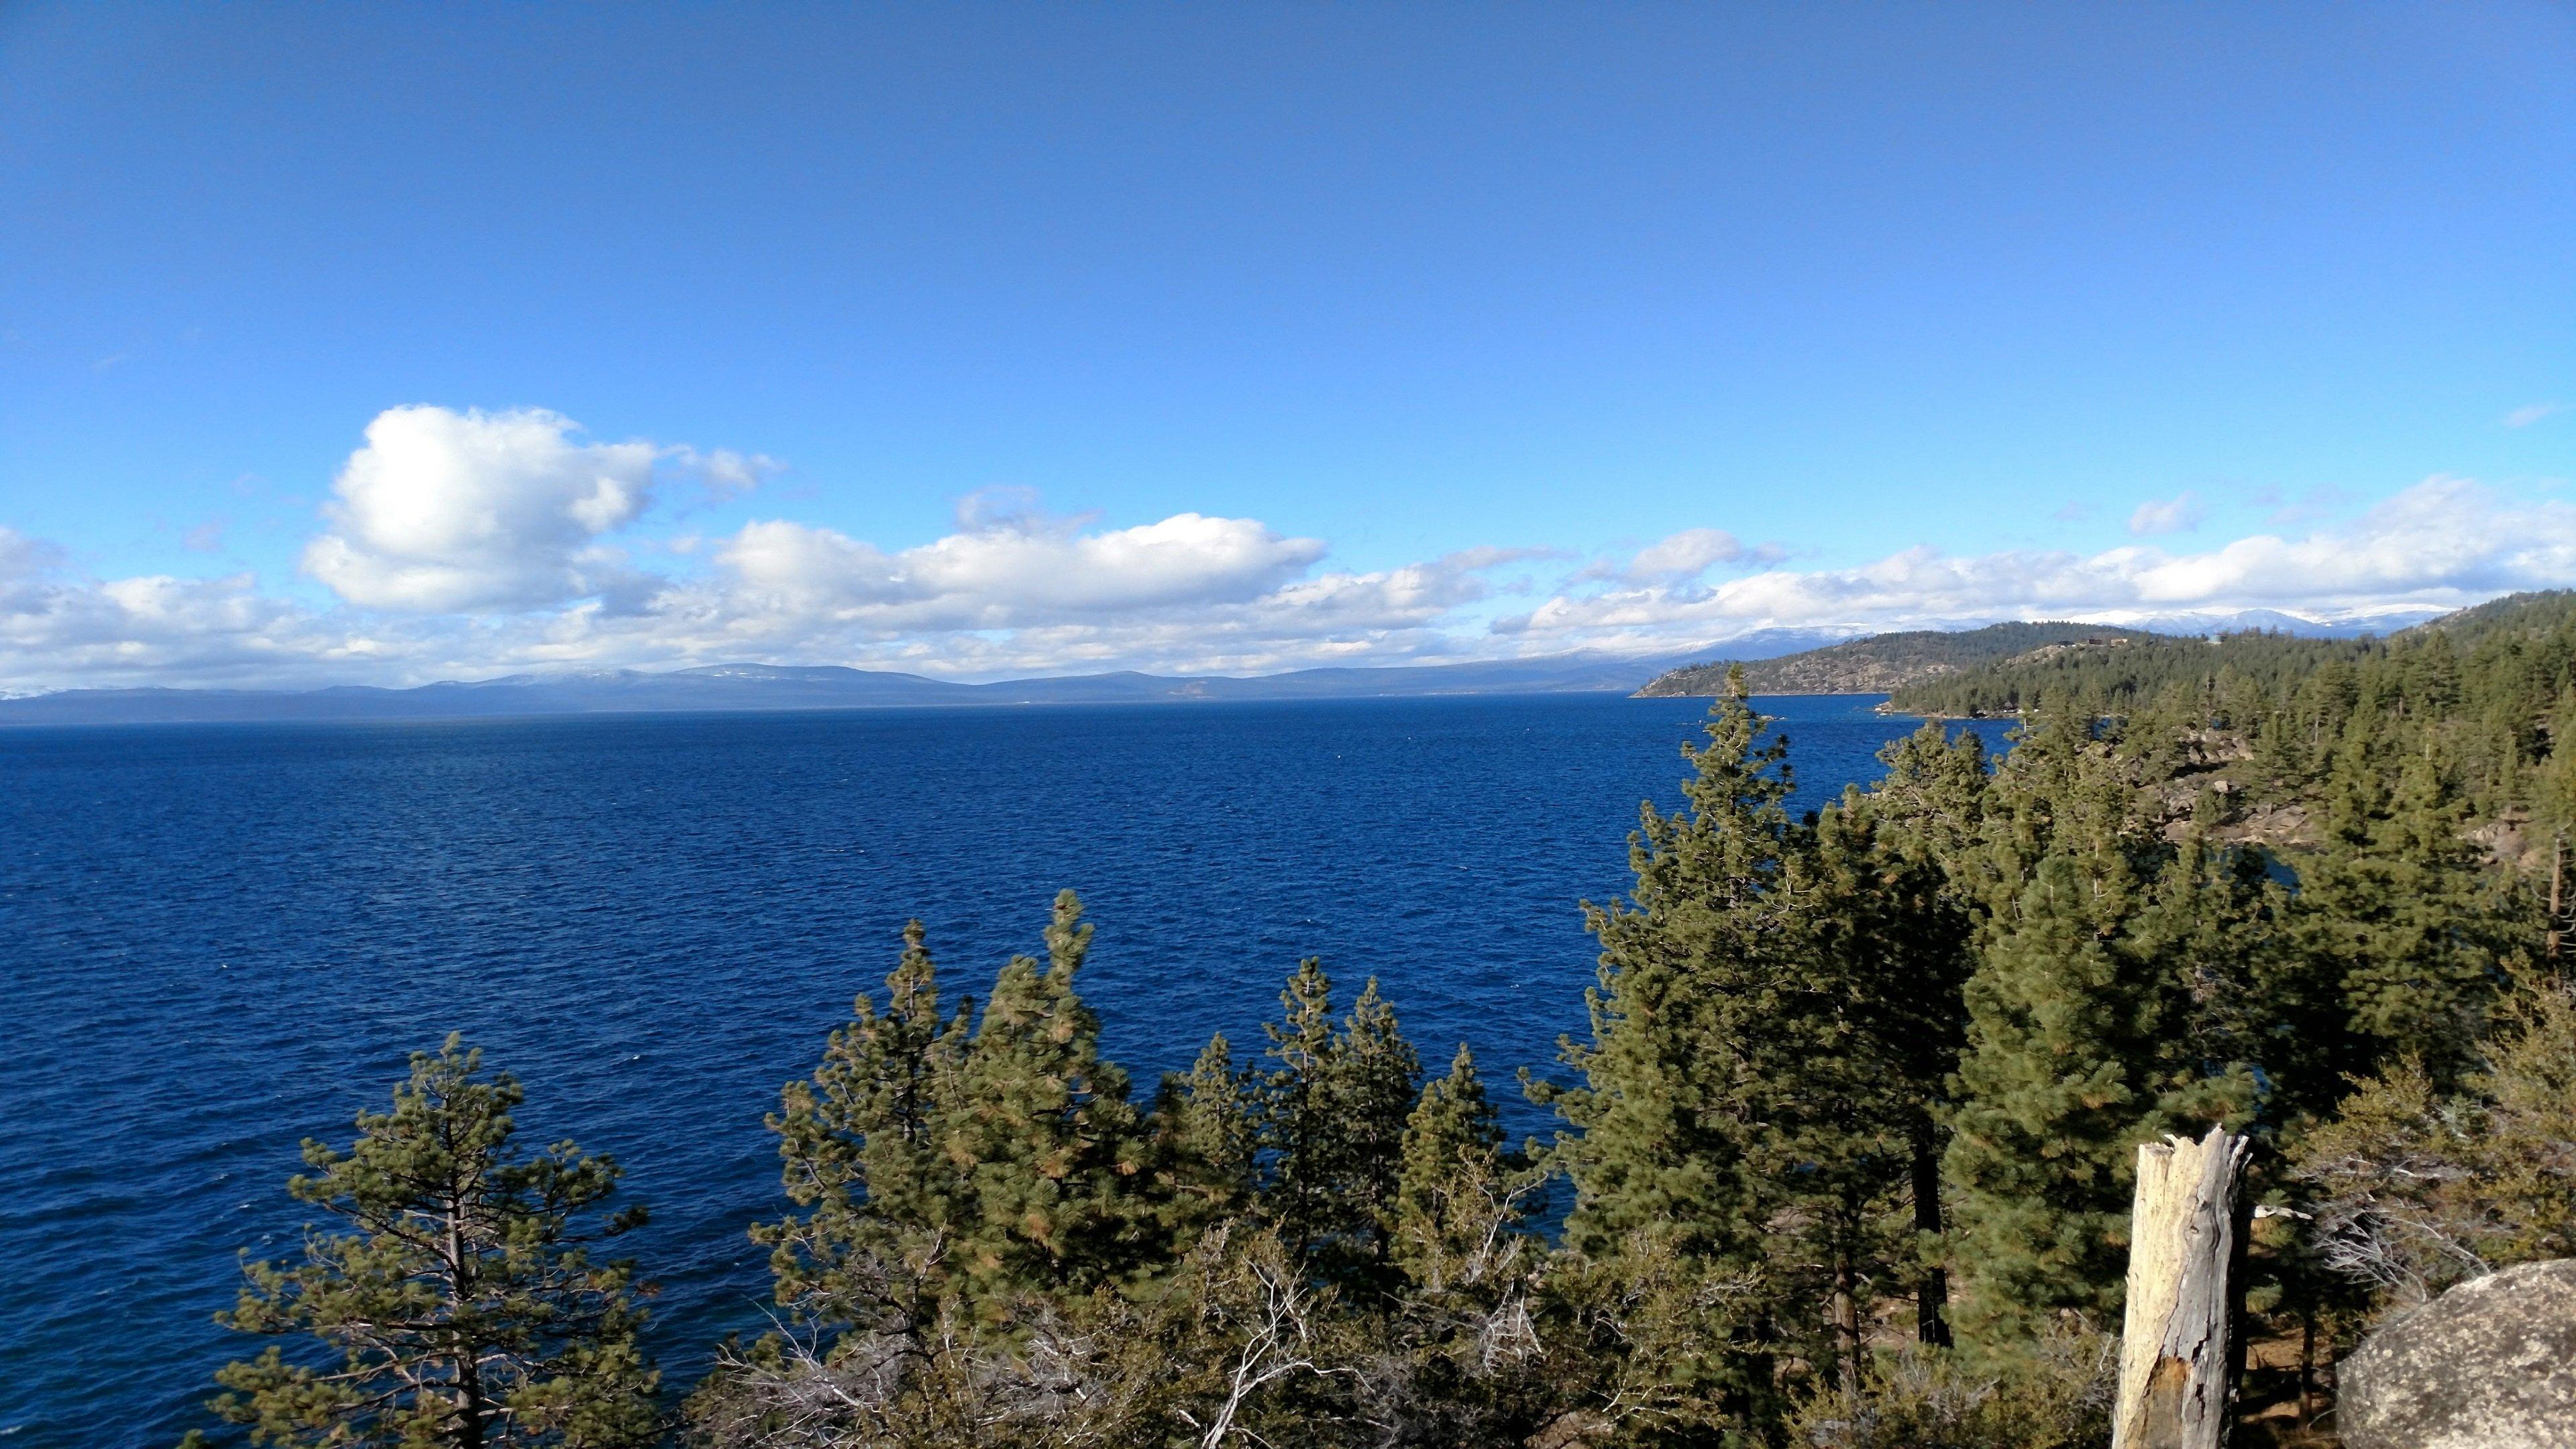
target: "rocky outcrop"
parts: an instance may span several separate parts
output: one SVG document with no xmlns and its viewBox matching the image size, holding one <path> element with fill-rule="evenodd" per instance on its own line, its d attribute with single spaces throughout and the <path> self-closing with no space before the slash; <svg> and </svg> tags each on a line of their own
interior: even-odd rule
<svg viewBox="0 0 2576 1449">
<path fill-rule="evenodd" d="M 2348 1449 L 2565 1449 L 2576 1444 L 2576 1259 L 2513 1267 L 2466 1283 L 2381 1325 L 2338 1369 L 2338 1427 Z"/>
</svg>

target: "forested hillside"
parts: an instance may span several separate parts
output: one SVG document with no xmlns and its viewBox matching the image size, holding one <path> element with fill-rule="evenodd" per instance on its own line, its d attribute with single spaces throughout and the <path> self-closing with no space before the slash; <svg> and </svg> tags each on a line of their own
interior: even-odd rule
<svg viewBox="0 0 2576 1449">
<path fill-rule="evenodd" d="M 2177 686 L 2188 685 L 2215 699 L 2249 707 L 2257 698 L 2295 708 L 2289 696 L 2306 688 L 2314 699 L 2366 690 L 2412 690 L 2416 706 L 2484 713 L 2492 706 L 2534 716 L 2553 707 L 2576 658 L 2576 593 L 2553 591 L 2509 596 L 2380 638 L 2316 639 L 2260 631 L 2195 640 L 2140 634 L 2121 640 L 2049 641 L 2061 645 L 1983 659 L 1940 677 L 1918 680 L 1892 691 L 1891 707 L 1910 713 L 1971 717 L 2015 714 L 2051 696 L 2104 713 L 2118 713 Z"/>
<path fill-rule="evenodd" d="M 1725 692 L 1730 669 L 1742 668 L 1746 687 L 1754 694 L 1880 693 L 2053 645 L 2163 640 L 2165 636 L 2110 626 L 2054 622 L 2009 622 L 1966 631 L 1922 630 L 1880 634 L 1786 656 L 1736 664 L 1726 660 L 1689 665 L 1657 676 L 1638 691 L 1639 697 L 1718 696 Z"/>
<path fill-rule="evenodd" d="M 629 1269 L 583 1256 L 617 1169 L 564 1143 L 532 1157 L 508 1144 L 513 1085 L 487 1089 L 451 1043 L 343 1155 L 318 1147 L 295 1192 L 348 1224 L 252 1274 L 232 1326 L 329 1345 L 235 1364 L 216 1417 L 287 1443 L 544 1444 L 906 1449 L 1068 1445 L 2101 1449 L 2139 1144 L 2219 1122 L 2255 1138 L 2250 1191 L 2270 1205 L 2247 1254 L 2249 1323 L 2270 1365 L 2249 1377 L 2239 1444 L 2326 1445 L 2324 1366 L 2387 1312 L 2499 1265 L 2576 1255 L 2576 1026 L 2549 906 L 2551 841 L 2576 819 L 2575 603 L 2557 594 L 2504 602 L 2378 643 L 2239 639 L 2064 647 L 1959 680 L 1960 698 L 2031 705 L 2004 759 L 1933 721 L 1885 751 L 1886 777 L 1808 816 L 1789 812 L 1793 753 L 1731 683 L 1687 763 L 1682 810 L 1641 809 L 1627 897 L 1583 907 L 1600 952 L 1587 1029 L 1521 1078 L 1558 1124 L 1546 1141 L 1504 1143 L 1483 1067 L 1462 1048 L 1423 1059 L 1373 982 L 1351 994 L 1310 961 L 1291 971 L 1257 1051 L 1212 1039 L 1193 1068 L 1140 1095 L 1106 1058 L 1077 984 L 1092 934 L 1072 896 L 979 1002 L 953 996 L 918 927 L 775 1115 L 784 1201 L 751 1235 L 771 1250 L 777 1328 L 725 1346 L 683 1404 L 654 1396 Z"/>
</svg>

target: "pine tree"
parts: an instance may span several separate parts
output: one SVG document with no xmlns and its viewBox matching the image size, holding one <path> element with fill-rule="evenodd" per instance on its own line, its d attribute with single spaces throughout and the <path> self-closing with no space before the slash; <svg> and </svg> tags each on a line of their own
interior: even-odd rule
<svg viewBox="0 0 2576 1449">
<path fill-rule="evenodd" d="M 1228 1039 L 1221 1032 L 1210 1039 L 1186 1074 L 1167 1074 L 1149 1118 L 1155 1145 L 1155 1170 L 1171 1257 L 1186 1257 L 1206 1229 L 1250 1210 L 1255 1190 L 1259 1139 L 1253 1097 L 1258 1085 L 1235 1067 Z"/>
<path fill-rule="evenodd" d="M 1073 891 L 1059 892 L 1046 936 L 1048 962 L 1016 956 L 1002 969 L 962 1060 L 958 1095 L 939 1132 L 943 1152 L 973 1185 L 973 1217 L 962 1224 L 956 1251 L 963 1268 L 981 1294 L 1021 1290 L 1080 1291 L 1150 1266 L 1152 1212 L 1139 1177 L 1147 1149 L 1125 1072 L 1098 1054 L 1098 1022 L 1074 989 L 1092 934 Z"/>
<path fill-rule="evenodd" d="M 1398 1270 L 1385 1295 L 1386 1374 L 1395 1382 L 1374 1396 L 1397 1410 L 1383 1442 L 1462 1445 L 1549 1442 L 1599 1399 L 1596 1376 L 1602 1367 L 1574 1344 L 1592 1328 L 1559 1289 L 1544 1243 L 1526 1229 L 1547 1173 L 1504 1147 L 1502 1128 L 1468 1047 L 1461 1042 L 1446 1075 L 1427 1082 L 1406 1123 L 1392 1253 Z"/>
<path fill-rule="evenodd" d="M 260 1444 L 428 1449 L 506 1449 L 510 1446 L 611 1449 L 648 1444 L 656 1434 L 655 1372 L 637 1344 L 643 1320 L 629 1263 L 592 1261 L 588 1245 L 641 1225 L 641 1208 L 600 1216 L 621 1172 L 614 1162 L 564 1141 L 532 1155 L 516 1146 L 513 1114 L 524 1094 L 511 1075 L 482 1076 L 479 1056 L 452 1034 L 436 1056 L 417 1052 L 388 1112 L 361 1112 L 347 1153 L 307 1139 L 303 1157 L 314 1173 L 289 1180 L 293 1197 L 346 1223 L 347 1231 L 308 1232 L 302 1262 L 249 1262 L 238 1306 L 217 1321 L 242 1333 L 319 1338 L 337 1358 L 328 1368 L 275 1347 L 217 1373 L 225 1392 L 209 1406 Z"/>
<path fill-rule="evenodd" d="M 2011 917 L 2001 924 L 1964 992 L 1971 1022 L 1946 1168 L 1954 1187 L 1962 1266 L 1975 1286 L 1962 1325 L 1972 1339 L 1991 1347 L 2024 1341 L 2038 1333 L 2052 1311 L 2066 1307 L 2107 1315 L 2119 1302 L 2134 1144 L 2157 1128 L 2155 1083 L 2149 1080 L 2145 993 L 2119 943 L 2100 931 L 2101 907 L 2091 875 L 2067 854 L 2042 858 Z"/>
<path fill-rule="evenodd" d="M 810 1324 L 833 1334 L 855 1326 L 876 1332 L 910 1332 L 934 1320 L 953 1273 L 950 1244 L 974 1219 L 971 1183 L 942 1149 L 940 1134 L 962 1090 L 960 1075 L 972 1006 L 963 1002 L 953 1019 L 943 1019 L 936 970 L 919 920 L 905 925 L 901 958 L 886 980 L 887 1001 L 881 1012 L 866 993 L 855 999 L 852 1021 L 833 1032 L 812 1080 L 787 1084 L 768 1126 L 779 1135 L 786 1194 L 804 1212 L 751 1230 L 754 1241 L 770 1245 L 778 1298 Z"/>
<path fill-rule="evenodd" d="M 1927 752 L 1892 747 L 1890 788 L 1865 796 L 1856 790 L 1819 813 L 1813 833 L 1813 863 L 1800 912 L 1814 941 L 1806 989 L 1784 1000 L 1772 1091 L 1755 1163 L 1771 1181 L 1772 1219 L 1791 1228 L 1769 1251 L 1826 1304 L 1837 1373 L 1857 1373 L 1863 1356 L 1867 1298 L 1880 1284 L 1901 1283 L 1916 1298 L 1918 1338 L 1945 1344 L 1947 1283 L 1938 1249 L 1943 1223 L 1939 1165 L 1949 1085 L 1965 1038 L 1962 986 L 1971 966 L 1972 919 L 1936 852 L 1947 811 L 1920 817 L 1926 792 L 1957 794 L 1937 777 L 1956 761 L 1977 768 L 1974 752 L 1955 752 L 1935 735 Z M 1950 803 L 1974 816 L 1974 792 Z M 1982 789 L 1980 768 L 1972 781 L 1948 782 Z"/>
<path fill-rule="evenodd" d="M 1402 1035 L 1396 1016 L 1373 976 L 1367 980 L 1342 1029 L 1329 1094 L 1340 1129 L 1345 1179 L 1340 1193 L 1359 1229 L 1359 1244 L 1371 1264 L 1384 1265 L 1390 1258 L 1402 1167 L 1403 1142 L 1421 1076 L 1418 1054 Z"/>
<path fill-rule="evenodd" d="M 1190 1243 L 1232 1203 L 1181 1197 L 1242 1173 L 1241 1124 L 1225 1125 L 1222 1085 L 1233 1076 L 1221 1041 L 1202 1057 L 1198 1100 L 1180 1083 L 1168 1095 L 1174 1118 L 1147 1126 L 1129 1100 L 1126 1074 L 1098 1053 L 1098 1024 L 1076 989 L 1092 934 L 1069 890 L 1056 897 L 1043 960 L 1019 955 L 1003 966 L 980 1016 L 969 1002 L 943 1018 L 932 964 L 914 924 L 881 1010 L 864 995 L 811 1083 L 791 1084 L 777 1118 L 791 1195 L 808 1211 L 754 1233 L 775 1245 L 781 1297 L 798 1308 L 798 1322 L 749 1346 L 729 1341 L 684 1410 L 693 1443 L 749 1449 L 785 1442 L 949 1449 L 992 1443 L 998 1426 L 1052 1423 L 1082 1442 L 1153 1393 L 1134 1379 L 1140 1360 L 1110 1352 L 1135 1323 L 1140 1290 L 1174 1269 L 1175 1242 Z M 1091 1397 L 1066 1400 L 1068 1376 Z"/>
<path fill-rule="evenodd" d="M 1581 1085 L 1531 1084 L 1534 1099 L 1553 1104 L 1565 1124 L 1551 1157 L 1576 1188 L 1564 1235 L 1568 1246 L 1615 1278 L 1645 1279 L 1680 1267 L 1699 1283 L 1668 1303 L 1692 1305 L 1667 1331 L 1712 1351 L 1667 1365 L 1742 1433 L 1761 1434 L 1778 1413 L 1776 1364 L 1780 1353 L 1820 1351 L 1811 1327 L 1825 1319 L 1795 1245 L 1776 1230 L 1806 1201 L 1792 1145 L 1809 1134 L 1797 1094 L 1815 1083 L 1816 1045 L 1835 1015 L 1812 907 L 1815 836 L 1789 819 L 1787 741 L 1767 733 L 1734 672 L 1706 727 L 1707 746 L 1686 749 L 1685 812 L 1667 818 L 1647 803 L 1630 850 L 1637 881 L 1627 901 L 1585 911 L 1601 947 L 1598 985 L 1587 993 L 1591 1039 L 1562 1041 L 1560 1059 L 1582 1075 Z"/>
<path fill-rule="evenodd" d="M 1877 755 L 1888 771 L 1867 793 L 1865 804 L 1879 825 L 1877 833 L 1890 856 L 1910 867 L 1940 867 L 1963 858 L 1982 835 L 1989 782 L 1989 763 L 1981 737 L 1969 730 L 1951 738 L 1940 720 L 1928 720 L 1913 733 L 1886 746 Z"/>
<path fill-rule="evenodd" d="M 2525 979 L 2499 1008 L 2497 1029 L 2480 1047 L 2479 1060 L 2454 1093 L 2443 1094 L 2418 1062 L 2401 1061 L 2359 1084 L 2336 1118 L 2297 1144 L 2292 1172 L 2307 1181 L 2327 1262 L 2343 1274 L 2400 1301 L 2419 1301 L 2453 1282 L 2509 1265 L 2576 1255 L 2576 997 L 2561 983 Z"/>
<path fill-rule="evenodd" d="M 2563 690 L 2547 721 L 2548 753 L 2533 773 L 2531 796 L 2535 822 L 2550 832 L 2551 838 L 2562 846 L 2576 826 L 2576 686 Z"/>
<path fill-rule="evenodd" d="M 1801 978 L 1804 943 L 1788 882 L 1803 846 L 1784 806 L 1791 787 L 1785 739 L 1765 740 L 1736 669 L 1706 726 L 1707 746 L 1682 750 L 1694 770 L 1683 786 L 1688 810 L 1667 818 L 1646 802 L 1630 850 L 1637 881 L 1628 901 L 1585 907 L 1588 926 L 1601 944 L 1597 985 L 1587 992 L 1591 1039 L 1562 1041 L 1560 1059 L 1584 1078 L 1581 1086 L 1532 1085 L 1533 1097 L 1554 1107 L 1573 1132 L 1560 1134 L 1555 1157 L 1577 1190 L 1565 1231 L 1569 1243 L 1590 1254 L 1613 1254 L 1635 1232 L 1653 1232 L 1681 1254 L 1715 1264 L 1745 1261 L 1758 1252 L 1761 1206 L 1746 1169 L 1762 1055 L 1776 1035 L 1776 991 Z"/>
<path fill-rule="evenodd" d="M 1459 1256 L 1476 1246 L 1459 1240 L 1459 1227 L 1469 1211 L 1483 1209 L 1498 1186 L 1506 1167 L 1502 1151 L 1503 1134 L 1497 1113 L 1486 1093 L 1469 1047 L 1462 1041 L 1445 1076 L 1428 1082 L 1405 1124 L 1400 1157 L 1400 1179 L 1394 1214 L 1396 1255 L 1420 1278 L 1419 1265 L 1428 1259 Z"/>
<path fill-rule="evenodd" d="M 2397 1052 L 2455 1069 L 2467 1063 L 2485 1029 L 2506 977 L 2499 963 L 2504 905 L 2481 877 L 2479 850 L 2463 837 L 2461 814 L 2428 752 L 2412 757 L 2398 776 L 2385 829 L 2373 845 L 2387 868 L 2395 908 L 2381 923 L 2383 933 L 2365 965 L 2346 976 L 2355 1027 L 2377 1044 L 2382 1061 Z"/>
<path fill-rule="evenodd" d="M 1954 874 L 1982 896 L 1980 916 L 1988 922 L 2008 918 L 2045 857 L 2056 853 L 2074 862 L 2089 878 L 2094 919 L 2107 923 L 2125 918 L 2139 889 L 2161 861 L 2164 844 L 2139 814 L 2136 788 L 2113 746 L 2095 738 L 2095 719 L 2059 697 L 2045 698 L 2020 730 L 1986 797 L 1984 840 L 1962 857 Z"/>
<path fill-rule="evenodd" d="M 2147 1018 L 2157 1022 L 2152 1061 L 2140 1063 L 2141 1080 L 2153 1080 L 2163 1112 L 2188 1122 L 2275 1126 L 2314 1085 L 2315 1067 L 2305 1045 L 2273 1029 L 2300 986 L 2287 971 L 2276 922 L 2282 894 L 2268 882 L 2259 856 L 2213 844 L 2209 833 L 2218 813 L 2213 796 L 2206 795 L 2124 932 L 2124 949 L 2135 962 Z"/>
<path fill-rule="evenodd" d="M 1353 1279 L 1373 1277 L 1389 1258 L 1404 1130 L 1420 1074 L 1418 1059 L 1372 977 L 1349 1013 L 1337 1026 L 1331 1015 L 1331 982 L 1317 960 L 1303 960 L 1281 994 L 1284 1021 L 1267 1025 L 1273 1066 L 1262 1082 L 1259 1139 L 1265 1164 L 1261 1203 L 1290 1250 L 1331 1277 Z"/>
<path fill-rule="evenodd" d="M 2501 908 L 2480 875 L 2477 849 L 2462 837 L 2458 815 L 2433 761 L 2420 751 L 2392 761 L 2376 718 L 2358 713 L 2348 727 L 2329 779 L 2326 838 L 2318 850 L 2298 862 L 2297 926 L 2315 969 L 2340 973 L 2348 1036 L 2337 1075 L 2363 1075 L 2408 1056 L 2419 1058 L 2445 1083 L 2464 1067 L 2500 987 Z"/>
<path fill-rule="evenodd" d="M 1265 1054 L 1274 1064 L 1262 1077 L 1258 1137 L 1265 1166 L 1261 1193 L 1263 1208 L 1289 1252 L 1301 1262 L 1310 1260 L 1321 1246 L 1349 1225 L 1350 1216 L 1338 1193 L 1346 1175 L 1345 1138 L 1336 1119 L 1333 1087 L 1341 1048 L 1331 1016 L 1331 982 L 1317 958 L 1305 958 L 1280 993 L 1283 1021 L 1264 1025 L 1270 1042 Z"/>
<path fill-rule="evenodd" d="M 1823 913 L 1830 918 L 1828 949 L 1842 962 L 1863 1071 L 1875 1074 L 1884 1118 L 1874 1129 L 1904 1140 L 1904 1183 L 1886 1189 L 1908 1204 L 1912 1240 L 1892 1252 L 1893 1267 L 1913 1287 L 1919 1342 L 1948 1345 L 1948 1277 L 1941 1252 L 1945 1221 L 1941 1165 L 1953 1081 L 1966 1038 L 1965 981 L 1973 969 L 1977 897 L 1971 857 L 1982 834 L 1989 781 L 1983 744 L 1972 731 L 1950 740 L 1939 720 L 1929 722 L 1880 752 L 1889 772 L 1867 794 L 1849 790 L 1841 807 L 1820 814 L 1817 837 Z"/>
<path fill-rule="evenodd" d="M 1807 949 L 1783 960 L 1784 971 L 1759 998 L 1769 1030 L 1738 1051 L 1747 1068 L 1734 1107 L 1746 1121 L 1747 1196 L 1767 1278 L 1780 1304 L 1774 1312 L 1784 1336 L 1828 1378 L 1848 1379 L 1862 1372 L 1870 1303 L 1879 1286 L 1897 1278 L 1908 1247 L 1896 1209 L 1906 1195 L 1910 1109 L 1923 1105 L 1910 1091 L 1895 1044 L 1877 1031 L 1891 1004 L 1883 997 L 1898 933 L 1890 909 L 1896 902 L 1867 871 L 1844 868 L 1865 861 L 1837 808 L 1822 814 L 1797 880 L 1796 931 Z"/>
</svg>

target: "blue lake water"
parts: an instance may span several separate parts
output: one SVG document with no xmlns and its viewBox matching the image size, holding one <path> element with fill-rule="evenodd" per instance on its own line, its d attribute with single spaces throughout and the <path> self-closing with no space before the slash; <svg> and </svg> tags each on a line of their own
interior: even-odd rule
<svg viewBox="0 0 2576 1449">
<path fill-rule="evenodd" d="M 981 991 L 1004 956 L 1035 949 L 1055 889 L 1077 888 L 1099 930 L 1083 989 L 1142 1091 L 1222 1029 L 1250 1056 L 1287 970 L 1311 953 L 1350 988 L 1374 973 L 1435 1067 L 1464 1038 L 1498 1084 L 1580 1026 L 1593 957 L 1576 902 L 1622 892 L 1639 799 L 1671 804 L 1704 701 L 1561 697 L 280 726 L 182 726 L 0 732 L 0 978 L 9 1026 L 0 1073 L 0 1435 L 19 1447 L 167 1443 L 198 1422 L 214 1365 L 257 1348 L 209 1322 L 234 1297 L 237 1252 L 289 1253 L 308 1214 L 283 1194 L 305 1135 L 345 1142 L 356 1109 L 383 1104 L 409 1053 L 459 1029 L 527 1083 L 526 1133 L 614 1152 L 655 1222 L 627 1243 L 656 1281 L 654 1347 L 681 1380 L 722 1330 L 758 1325 L 767 1272 L 743 1227 L 783 1207 L 764 1112 L 892 962 L 905 918 L 923 918 L 948 991 Z M 1914 723 L 1873 714 L 1874 696 L 1776 699 L 1808 806 L 1878 773 L 1874 752 Z"/>
</svg>

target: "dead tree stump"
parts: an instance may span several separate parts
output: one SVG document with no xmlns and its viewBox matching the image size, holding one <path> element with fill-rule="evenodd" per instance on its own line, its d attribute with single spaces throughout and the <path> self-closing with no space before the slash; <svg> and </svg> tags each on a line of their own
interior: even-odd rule
<svg viewBox="0 0 2576 1449">
<path fill-rule="evenodd" d="M 2118 1392 L 2114 1414 L 2113 1449 L 2221 1449 L 2232 1417 L 2236 1360 L 2230 1344 L 2234 1275 L 2246 1227 L 2236 1199 L 2250 1141 L 2215 1127 L 2197 1142 L 2175 1136 L 2139 1149 Z"/>
</svg>

